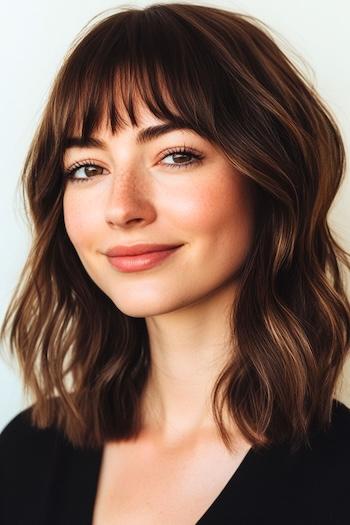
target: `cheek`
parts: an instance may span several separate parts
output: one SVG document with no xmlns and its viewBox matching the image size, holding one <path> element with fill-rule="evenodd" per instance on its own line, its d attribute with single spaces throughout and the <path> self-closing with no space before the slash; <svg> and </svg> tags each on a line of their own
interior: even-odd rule
<svg viewBox="0 0 350 525">
<path fill-rule="evenodd" d="M 230 170 L 221 170 L 205 182 L 183 190 L 178 196 L 173 193 L 169 209 L 174 210 L 174 216 L 188 232 L 199 233 L 203 236 L 217 237 L 218 242 L 224 237 L 242 241 L 251 237 L 254 224 L 254 206 L 252 190 L 248 180 L 244 176 L 238 175 Z"/>
<path fill-rule="evenodd" d="M 222 282 L 238 280 L 251 249 L 254 237 L 255 224 L 254 203 L 254 194 L 249 182 L 245 177 L 229 172 L 222 172 L 222 176 L 217 178 L 218 184 L 206 192 L 204 212 L 201 216 L 201 222 L 204 242 L 200 258 L 207 262 L 205 271 L 207 276 L 205 280 L 213 287 Z"/>
<path fill-rule="evenodd" d="M 70 240 L 77 250 L 89 246 L 89 241 L 93 239 L 94 230 L 97 224 L 97 211 L 96 206 L 93 206 L 92 203 L 87 202 L 82 195 L 77 195 L 72 191 L 71 193 L 68 188 L 65 193 L 63 199 L 63 210 L 65 227 Z"/>
</svg>

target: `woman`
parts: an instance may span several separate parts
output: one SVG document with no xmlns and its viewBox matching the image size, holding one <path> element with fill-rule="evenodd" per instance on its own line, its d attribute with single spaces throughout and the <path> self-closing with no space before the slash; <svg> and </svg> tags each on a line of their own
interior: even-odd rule
<svg viewBox="0 0 350 525">
<path fill-rule="evenodd" d="M 261 23 L 251 17 L 200 5 L 166 4 L 111 12 L 81 34 L 59 70 L 23 169 L 23 181 L 34 232 L 32 249 L 2 328 L 22 368 L 24 384 L 33 397 L 33 405 L 13 419 L 1 434 L 1 524 L 209 524 L 338 524 L 347 522 L 346 483 L 349 466 L 350 410 L 333 395 L 350 346 L 350 307 L 339 265 L 350 268 L 348 254 L 336 243 L 326 219 L 344 173 L 344 147 L 335 121 L 311 85 L 280 50 Z"/>
</svg>

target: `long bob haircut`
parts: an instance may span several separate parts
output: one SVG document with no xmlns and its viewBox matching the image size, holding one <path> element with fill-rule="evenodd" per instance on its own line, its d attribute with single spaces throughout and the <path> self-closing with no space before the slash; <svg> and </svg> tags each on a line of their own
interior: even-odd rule
<svg viewBox="0 0 350 525">
<path fill-rule="evenodd" d="M 64 59 L 51 88 L 43 114 L 24 163 L 22 177 L 26 209 L 32 226 L 33 241 L 31 250 L 3 322 L 1 334 L 20 363 L 25 391 L 33 400 L 31 422 L 41 428 L 55 423 L 75 446 L 101 447 L 106 440 L 135 438 L 142 428 L 141 400 L 150 370 L 150 348 L 145 319 L 127 316 L 91 281 L 65 231 L 62 202 L 66 181 L 63 172 L 63 154 L 76 132 L 86 142 L 104 121 L 115 134 L 124 124 L 121 109 L 126 110 L 133 126 L 138 124 L 134 101 L 141 100 L 157 118 L 189 128 L 220 147 L 235 169 L 250 179 L 256 190 L 256 222 L 254 242 L 244 265 L 229 322 L 235 349 L 212 390 L 212 407 L 221 438 L 230 450 L 232 442 L 222 416 L 226 407 L 243 435 L 257 448 L 285 442 L 294 450 L 310 442 L 311 429 L 326 429 L 330 422 L 337 379 L 341 373 L 350 344 L 350 308 L 342 268 L 350 270 L 350 255 L 337 243 L 326 218 L 345 173 L 345 154 L 341 135 L 333 116 L 311 83 L 279 46 L 265 24 L 250 16 L 202 5 L 173 3 L 152 5 L 142 9 L 123 6 L 94 19 L 81 32 Z"/>
</svg>

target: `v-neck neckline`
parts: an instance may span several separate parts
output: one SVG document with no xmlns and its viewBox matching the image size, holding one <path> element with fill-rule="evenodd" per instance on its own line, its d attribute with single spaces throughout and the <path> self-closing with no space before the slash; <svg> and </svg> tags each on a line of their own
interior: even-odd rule
<svg viewBox="0 0 350 525">
<path fill-rule="evenodd" d="M 275 445 L 264 448 L 251 446 L 234 472 L 219 493 L 196 523 L 196 525 L 205 525 L 217 523 L 217 514 L 225 507 L 235 508 L 235 516 L 244 515 L 249 511 L 251 491 L 256 491 L 256 496 L 266 484 L 275 484 L 277 480 L 281 479 L 281 472 L 286 466 L 285 462 L 291 457 L 285 444 Z M 78 522 L 81 511 L 86 518 L 86 523 L 92 524 L 93 515 L 102 463 L 103 447 L 96 449 L 91 449 L 75 456 L 75 468 L 73 468 L 70 486 L 71 490 L 71 500 L 70 504 L 71 508 L 76 508 Z M 333 401 L 332 419 L 342 415 L 343 408 L 338 400 Z M 80 502 L 77 506 L 73 487 L 78 487 Z M 293 461 L 297 461 L 299 454 L 295 454 Z M 313 437 L 317 438 L 318 433 Z"/>
<path fill-rule="evenodd" d="M 195 525 L 202 524 L 217 507 L 225 498 L 227 493 L 230 492 L 233 486 L 238 484 L 241 477 L 247 469 L 250 470 L 250 466 L 255 463 L 256 455 L 256 450 L 252 445 L 245 455 L 240 463 L 224 486 L 219 493 L 199 519 Z"/>
<path fill-rule="evenodd" d="M 287 484 L 289 477 L 284 474 L 293 470 L 295 465 L 303 463 L 305 454 L 309 455 L 310 451 L 306 449 L 295 455 L 290 455 L 288 447 L 284 444 L 275 444 L 265 448 L 257 447 L 250 447 L 240 463 L 219 493 L 196 523 L 196 525 L 216 525 L 219 517 L 220 522 L 231 522 L 233 511 L 236 522 L 253 523 L 259 523 L 261 517 L 266 510 L 266 502 L 269 496 L 273 491 L 275 504 L 280 500 L 285 502 L 285 495 L 288 491 Z M 49 507 L 47 522 L 52 524 L 79 523 L 86 525 L 92 525 L 93 516 L 102 464 L 103 452 L 104 447 L 91 449 L 74 447 L 65 439 L 56 445 L 60 450 L 56 457 L 56 475 L 52 499 L 53 503 Z M 342 426 L 344 418 L 349 418 L 347 410 L 339 401 L 334 401 L 333 405 L 332 428 L 325 434 L 317 432 L 313 436 L 314 448 L 327 446 L 322 444 L 335 438 L 335 428 Z M 254 504 L 252 504 L 252 495 L 254 495 Z"/>
<path fill-rule="evenodd" d="M 261 450 L 257 451 L 252 445 L 246 453 L 239 465 L 235 469 L 232 475 L 209 506 L 202 515 L 196 522 L 196 524 L 203 525 L 210 516 L 220 504 L 224 501 L 227 494 L 230 493 L 233 487 L 239 484 L 241 479 L 244 479 L 261 455 L 262 451 Z M 92 524 L 94 510 L 96 501 L 99 479 L 101 471 L 103 454 L 103 446 L 102 448 L 88 452 L 91 454 L 91 461 L 85 463 L 89 471 L 85 472 L 86 480 L 89 484 L 89 488 L 88 492 L 91 500 L 89 507 L 89 524 Z"/>
</svg>

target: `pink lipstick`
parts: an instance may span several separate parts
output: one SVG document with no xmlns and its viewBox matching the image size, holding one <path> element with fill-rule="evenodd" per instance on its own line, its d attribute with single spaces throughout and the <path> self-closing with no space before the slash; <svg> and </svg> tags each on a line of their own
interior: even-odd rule
<svg viewBox="0 0 350 525">
<path fill-rule="evenodd" d="M 157 265 L 174 253 L 181 245 L 142 244 L 141 244 L 131 246 L 117 246 L 107 251 L 106 254 L 111 265 L 124 272 L 128 272 L 139 271 L 149 269 Z"/>
</svg>

